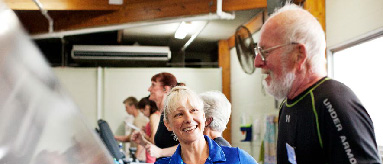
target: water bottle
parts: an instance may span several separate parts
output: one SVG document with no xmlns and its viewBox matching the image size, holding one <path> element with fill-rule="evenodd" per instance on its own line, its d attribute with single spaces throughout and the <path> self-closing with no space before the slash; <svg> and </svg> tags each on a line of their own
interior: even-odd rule
<svg viewBox="0 0 383 164">
<path fill-rule="evenodd" d="M 121 142 L 119 144 L 119 151 L 122 153 L 124 153 L 123 148 L 123 146 Z"/>
</svg>

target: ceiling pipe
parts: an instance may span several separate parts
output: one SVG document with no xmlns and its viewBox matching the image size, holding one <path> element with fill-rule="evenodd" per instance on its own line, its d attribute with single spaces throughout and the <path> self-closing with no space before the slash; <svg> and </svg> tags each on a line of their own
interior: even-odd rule
<svg viewBox="0 0 383 164">
<path fill-rule="evenodd" d="M 98 32 L 113 31 L 130 28 L 146 26 L 150 25 L 163 24 L 173 23 L 185 21 L 203 21 L 218 20 L 223 19 L 230 20 L 235 19 L 235 13 L 229 14 L 222 11 L 222 0 L 217 0 L 217 9 L 215 14 L 210 13 L 208 14 L 193 16 L 185 17 L 181 17 L 170 19 L 166 19 L 154 21 L 147 21 L 132 23 L 128 23 L 124 24 L 99 27 L 90 28 L 77 30 L 65 31 L 55 32 L 43 34 L 32 35 L 30 36 L 34 39 L 59 38 L 63 38 L 64 36 L 73 35 L 86 34 Z"/>
<path fill-rule="evenodd" d="M 226 19 L 230 20 L 235 19 L 235 14 L 233 13 L 234 14 L 229 14 L 222 11 L 222 0 L 217 0 L 217 6 L 216 13 L 220 19 Z"/>
<path fill-rule="evenodd" d="M 229 14 L 222 11 L 222 0 L 217 0 L 217 5 L 216 14 L 218 17 L 218 19 L 226 19 L 228 20 L 235 19 L 235 15 L 233 14 Z M 191 36 L 191 37 L 185 44 L 182 48 L 181 50 L 184 51 L 204 29 L 207 25 L 210 22 L 206 22 L 196 33 Z"/>
<path fill-rule="evenodd" d="M 48 13 L 48 11 L 44 9 L 42 4 L 41 4 L 39 0 L 33 0 L 38 7 L 41 12 L 43 15 L 48 21 L 49 25 L 48 29 L 49 33 L 52 33 L 53 31 L 53 20 Z"/>
<path fill-rule="evenodd" d="M 209 22 L 207 22 L 199 29 L 198 30 L 198 31 L 191 36 L 191 37 L 185 44 L 181 49 L 181 51 L 185 51 L 185 50 L 194 40 L 203 30 L 207 25 Z"/>
</svg>

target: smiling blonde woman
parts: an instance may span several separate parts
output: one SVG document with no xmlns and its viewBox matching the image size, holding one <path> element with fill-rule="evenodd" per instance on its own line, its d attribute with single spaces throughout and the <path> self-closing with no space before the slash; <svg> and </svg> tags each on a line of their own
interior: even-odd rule
<svg viewBox="0 0 383 164">
<path fill-rule="evenodd" d="M 169 131 L 172 131 L 180 143 L 177 148 L 176 152 L 170 157 L 160 159 L 155 162 L 158 164 L 176 164 L 183 163 L 196 164 L 211 163 L 250 164 L 256 164 L 256 161 L 246 152 L 238 148 L 220 146 L 214 141 L 207 136 L 203 135 L 206 120 L 203 106 L 203 102 L 199 96 L 194 92 L 186 87 L 182 86 L 177 86 L 170 91 L 165 101 L 164 108 L 164 121 L 165 125 Z"/>
</svg>

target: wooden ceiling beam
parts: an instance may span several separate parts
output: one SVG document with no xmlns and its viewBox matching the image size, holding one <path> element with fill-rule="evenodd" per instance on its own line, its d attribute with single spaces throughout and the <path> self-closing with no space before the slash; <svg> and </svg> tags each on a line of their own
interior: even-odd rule
<svg viewBox="0 0 383 164">
<path fill-rule="evenodd" d="M 64 31 L 106 26 L 131 23 L 135 22 L 150 21 L 161 19 L 165 19 L 181 17 L 201 15 L 216 12 L 216 0 L 157 0 L 125 0 L 126 3 L 118 10 L 112 11 L 48 11 L 54 21 L 54 31 Z M 46 33 L 48 24 L 47 23 L 38 11 L 18 11 L 17 14 L 24 26 L 30 34 Z M 245 10 L 261 8 L 265 8 L 267 5 L 267 0 L 224 0 L 222 10 L 226 12 L 241 10 Z M 71 2 L 76 0 L 67 0 Z M 93 0 L 85 0 L 89 2 Z M 35 22 L 41 22 L 38 24 Z"/>
<path fill-rule="evenodd" d="M 222 7 L 224 11 L 232 11 L 243 10 L 247 10 L 261 8 L 266 8 L 267 6 L 267 0 L 223 0 L 223 2 Z M 215 1 L 214 2 L 215 4 Z"/>
<path fill-rule="evenodd" d="M 109 0 L 39 0 L 45 10 L 116 10 L 120 9 L 122 5 L 117 5 L 109 4 Z M 39 10 L 38 6 L 32 1 L 34 0 L 4 0 L 4 1 L 8 6 L 10 8 L 13 10 Z"/>
</svg>

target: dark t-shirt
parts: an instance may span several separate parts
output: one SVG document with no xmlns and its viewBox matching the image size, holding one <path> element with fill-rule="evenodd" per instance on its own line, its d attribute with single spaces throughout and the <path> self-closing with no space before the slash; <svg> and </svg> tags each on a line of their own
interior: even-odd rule
<svg viewBox="0 0 383 164">
<path fill-rule="evenodd" d="M 163 121 L 164 115 L 162 112 L 161 115 L 157 131 L 154 137 L 154 139 L 155 145 L 162 149 L 165 148 L 171 147 L 179 144 L 179 142 L 175 140 L 174 141 L 174 136 L 172 132 L 167 130 L 166 126 L 165 126 Z"/>
<path fill-rule="evenodd" d="M 348 87 L 341 83 L 328 78 L 324 78 L 292 100 L 285 100 L 281 105 L 279 120 L 277 155 L 278 164 L 290 164 L 289 159 L 295 154 L 297 164 L 322 164 L 326 163 L 331 164 L 356 163 L 380 163 L 374 131 L 372 122 L 366 110 L 353 92 Z"/>
<path fill-rule="evenodd" d="M 227 141 L 222 137 L 218 137 L 213 140 L 219 145 L 222 146 L 226 146 L 231 147 L 230 143 Z"/>
</svg>

